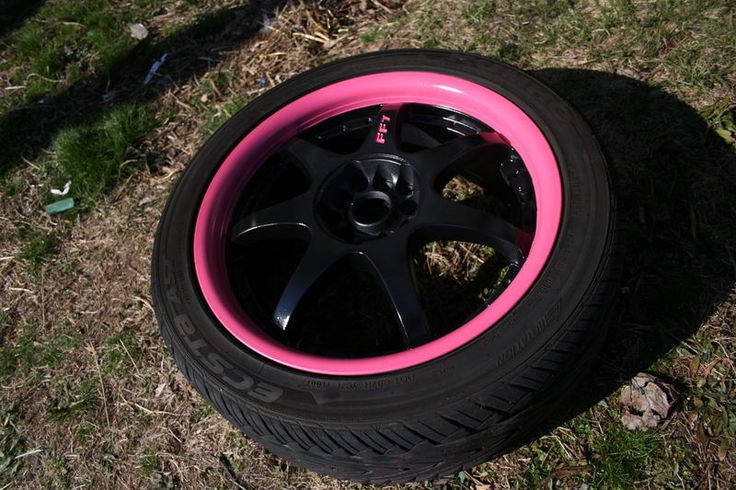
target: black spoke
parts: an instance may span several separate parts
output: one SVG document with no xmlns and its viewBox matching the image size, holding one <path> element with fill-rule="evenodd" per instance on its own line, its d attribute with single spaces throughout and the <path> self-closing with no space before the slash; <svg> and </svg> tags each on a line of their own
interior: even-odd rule
<svg viewBox="0 0 736 490">
<path fill-rule="evenodd" d="M 230 246 L 224 247 L 233 288 L 245 288 L 235 295 L 248 312 L 254 303 L 264 303 L 266 314 L 264 331 L 286 345 L 312 354 L 349 358 L 393 353 L 422 346 L 449 332 L 466 312 L 442 311 L 444 306 L 422 301 L 430 276 L 421 275 L 412 259 L 415 248 L 432 241 L 453 241 L 477 243 L 494 249 L 483 275 L 466 290 L 493 301 L 486 292 L 488 273 L 496 274 L 508 267 L 504 285 L 520 270 L 533 241 L 536 206 L 533 187 L 522 160 L 506 138 L 486 124 L 454 110 L 410 102 L 390 100 L 385 104 L 371 102 L 312 125 L 289 139 L 283 139 L 234 205 L 236 212 L 228 218 Z M 354 299 L 362 292 L 342 289 L 361 288 L 363 276 L 332 274 L 344 266 L 371 274 L 385 297 L 385 311 L 362 311 L 347 324 L 342 321 L 322 331 L 322 324 L 364 305 Z M 491 213 L 441 197 L 445 186 L 454 176 L 461 176 L 482 188 L 493 204 Z M 283 268 L 278 266 L 282 254 L 300 253 L 304 255 L 286 258 Z M 364 298 L 370 309 L 382 310 L 372 297 Z M 214 232 L 222 225 L 211 219 Z"/>
<path fill-rule="evenodd" d="M 284 202 L 253 212 L 242 217 L 235 223 L 230 232 L 230 239 L 241 244 L 249 244 L 264 240 L 276 238 L 309 239 L 309 225 L 311 218 L 309 214 L 312 204 L 312 200 L 310 194 L 305 193 Z"/>
<path fill-rule="evenodd" d="M 440 145 L 416 153 L 413 158 L 420 172 L 425 172 L 431 182 L 437 182 L 440 188 L 457 173 L 460 165 L 475 157 L 480 156 L 493 160 L 500 160 L 508 151 L 509 147 L 497 133 L 478 133 L 470 135 L 458 137 Z"/>
<path fill-rule="evenodd" d="M 279 150 L 279 153 L 294 163 L 309 177 L 312 182 L 320 182 L 325 176 L 342 162 L 343 158 L 339 155 L 323 148 L 316 144 L 301 138 L 295 138 Z"/>
<path fill-rule="evenodd" d="M 393 308 L 402 331 L 402 335 L 406 348 L 412 348 L 421 345 L 432 339 L 430 328 L 418 295 L 410 266 L 410 262 L 407 247 L 388 243 L 378 247 L 371 247 L 367 249 L 366 259 L 370 265 L 370 269 L 387 295 Z"/>
<path fill-rule="evenodd" d="M 402 142 L 416 145 L 420 147 L 426 147 L 424 148 L 435 147 L 441 143 L 433 136 L 415 124 L 407 123 L 403 123 L 401 129 L 401 138 Z"/>
<path fill-rule="evenodd" d="M 279 327 L 286 330 L 297 307 L 310 288 L 318 281 L 321 276 L 346 254 L 346 250 L 340 246 L 326 246 L 325 241 L 313 239 L 305 254 L 288 281 L 275 309 L 273 318 Z"/>
<path fill-rule="evenodd" d="M 399 151 L 399 141 L 401 121 L 400 119 L 402 106 L 398 104 L 387 104 L 382 106 L 373 119 L 373 123 L 369 132 L 358 153 L 395 153 Z"/>
<path fill-rule="evenodd" d="M 525 235 L 521 230 L 504 220 L 484 211 L 460 204 L 454 201 L 436 196 L 432 196 L 427 198 L 416 226 L 424 237 L 431 240 L 451 240 L 475 243 L 492 247 L 504 257 L 510 264 L 520 264 L 524 257 L 521 242 L 525 240 Z"/>
</svg>

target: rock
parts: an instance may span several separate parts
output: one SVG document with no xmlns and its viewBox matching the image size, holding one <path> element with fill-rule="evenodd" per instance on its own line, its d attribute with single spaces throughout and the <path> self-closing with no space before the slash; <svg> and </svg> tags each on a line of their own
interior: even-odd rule
<svg viewBox="0 0 736 490">
<path fill-rule="evenodd" d="M 142 40 L 147 38 L 149 34 L 148 30 L 142 23 L 138 23 L 128 25 L 130 32 L 130 36 L 137 40 Z"/>
<path fill-rule="evenodd" d="M 620 401 L 623 406 L 624 412 L 621 419 L 625 427 L 630 430 L 645 430 L 659 425 L 668 415 L 670 410 L 676 399 L 674 388 L 651 375 L 644 373 L 639 373 L 623 389 L 620 396 Z"/>
</svg>

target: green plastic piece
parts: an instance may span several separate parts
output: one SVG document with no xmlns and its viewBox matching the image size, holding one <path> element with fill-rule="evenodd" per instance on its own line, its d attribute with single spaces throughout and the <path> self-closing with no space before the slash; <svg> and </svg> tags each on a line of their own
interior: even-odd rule
<svg viewBox="0 0 736 490">
<path fill-rule="evenodd" d="M 69 210 L 75 206 L 75 202 L 73 198 L 67 198 L 62 200 L 52 203 L 48 205 L 44 208 L 47 213 L 52 214 L 57 214 Z"/>
</svg>

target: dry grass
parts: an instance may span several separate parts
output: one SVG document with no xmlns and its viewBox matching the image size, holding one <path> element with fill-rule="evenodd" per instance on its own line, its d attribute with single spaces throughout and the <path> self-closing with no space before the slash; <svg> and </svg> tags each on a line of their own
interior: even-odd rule
<svg viewBox="0 0 736 490">
<path fill-rule="evenodd" d="M 655 86 L 682 102 L 634 106 L 633 110 L 663 112 L 641 124 L 669 121 L 685 102 L 694 119 L 705 118 L 713 129 L 728 128 L 727 117 L 736 105 L 734 55 L 713 23 L 733 23 L 734 11 L 723 3 L 707 4 L 696 21 L 675 12 L 661 22 L 646 24 L 659 13 L 655 4 L 641 4 L 631 13 L 620 3 L 584 4 L 570 14 L 568 3 L 529 7 L 490 2 L 452 2 L 452 7 L 424 0 L 401 2 L 367 0 L 351 2 L 293 2 L 279 11 L 263 32 L 242 44 L 229 43 L 233 32 L 217 35 L 195 56 L 209 60 L 192 76 L 157 80 L 156 96 L 142 99 L 162 123 L 139 149 L 148 157 L 141 168 L 86 213 L 70 219 L 49 216 L 39 210 L 49 190 L 40 162 L 55 155 L 45 147 L 6 179 L 16 187 L 0 200 L 0 347 L 3 353 L 0 363 L 0 465 L 5 444 L 17 440 L 13 455 L 24 455 L 9 484 L 14 487 L 161 488 L 359 488 L 296 468 L 243 437 L 200 399 L 179 373 L 164 348 L 151 310 L 149 264 L 154 229 L 173 181 L 214 128 L 252 98 L 281 81 L 328 60 L 375 49 L 433 46 L 472 50 L 501 57 L 529 69 L 563 67 L 593 69 L 629 77 L 612 81 L 610 101 L 591 93 L 574 101 L 610 146 L 627 147 L 613 158 L 625 184 L 624 201 L 635 241 L 643 233 L 661 234 L 672 240 L 674 250 L 649 250 L 662 242 L 645 242 L 631 270 L 629 288 L 633 293 L 625 319 L 626 337 L 642 341 L 624 346 L 625 350 L 646 352 L 653 336 L 673 348 L 668 355 L 658 349 L 648 368 L 673 382 L 684 398 L 662 428 L 640 437 L 620 430 L 615 396 L 606 398 L 569 423 L 525 447 L 470 471 L 436 482 L 408 485 L 399 488 L 512 488 L 553 485 L 577 489 L 583 482 L 606 486 L 729 488 L 736 479 L 735 434 L 736 264 L 732 225 L 736 224 L 727 180 L 734 176 L 733 147 L 724 151 L 723 140 L 703 155 L 721 170 L 678 175 L 694 185 L 675 192 L 656 180 L 662 173 L 634 172 L 631 167 L 649 162 L 662 147 L 630 136 L 646 127 L 626 127 L 618 111 L 630 79 Z M 686 275 L 675 287 L 687 287 L 698 298 L 684 314 L 671 303 L 683 292 L 654 289 L 659 274 L 668 282 L 682 259 L 702 266 L 696 279 Z M 471 264 L 482 251 L 457 248 L 429 254 L 429 268 L 459 272 L 453 264 Z M 22 259 L 27 231 L 55 236 L 56 251 L 36 262 Z M 671 324 L 652 317 L 652 305 L 669 302 L 672 316 L 697 317 L 697 327 L 666 331 Z M 586 82 L 566 79 L 554 70 L 535 73 L 571 99 Z M 191 19 L 162 11 L 150 24 L 159 31 L 184 27 Z M 171 56 L 169 70 L 183 73 L 193 58 Z M 601 372 L 621 376 L 620 368 L 602 364 Z"/>
</svg>

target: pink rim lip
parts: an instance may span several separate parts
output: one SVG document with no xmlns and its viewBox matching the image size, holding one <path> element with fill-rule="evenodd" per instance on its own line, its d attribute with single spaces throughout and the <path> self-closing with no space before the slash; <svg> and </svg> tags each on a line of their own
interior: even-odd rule
<svg viewBox="0 0 736 490">
<path fill-rule="evenodd" d="M 390 72 L 356 77 L 321 88 L 288 104 L 268 117 L 243 138 L 218 169 L 206 191 L 196 219 L 194 238 L 194 262 L 196 275 L 206 302 L 225 329 L 247 347 L 273 361 L 296 369 L 320 374 L 347 376 L 379 374 L 411 367 L 445 355 L 468 343 L 493 326 L 523 298 L 541 272 L 555 244 L 562 211 L 562 187 L 555 157 L 543 133 L 521 109 L 504 97 L 485 87 L 456 77 L 429 72 Z M 273 151 L 300 132 L 333 116 L 362 107 L 391 103 L 419 103 L 452 108 L 484 122 L 503 135 L 517 150 L 531 175 L 537 202 L 536 232 L 527 258 L 514 280 L 485 310 L 447 335 L 414 349 L 389 355 L 355 359 L 326 358 L 307 354 L 277 343 L 266 334 L 243 312 L 232 293 L 225 269 L 224 253 L 230 217 L 239 195 L 254 172 Z"/>
</svg>

